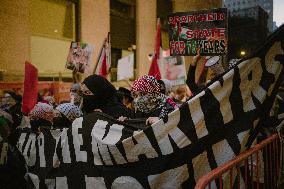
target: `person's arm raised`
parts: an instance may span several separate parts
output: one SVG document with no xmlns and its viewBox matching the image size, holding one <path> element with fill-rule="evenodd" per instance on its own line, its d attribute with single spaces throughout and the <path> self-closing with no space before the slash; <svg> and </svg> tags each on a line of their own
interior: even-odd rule
<svg viewBox="0 0 284 189">
<path fill-rule="evenodd" d="M 192 62 L 191 62 L 188 70 L 186 83 L 189 88 L 190 88 L 191 92 L 195 95 L 197 92 L 198 94 L 199 88 L 195 81 L 195 74 L 197 63 L 200 59 L 201 58 L 200 53 L 200 49 L 197 50 L 197 55 L 194 56 Z"/>
</svg>

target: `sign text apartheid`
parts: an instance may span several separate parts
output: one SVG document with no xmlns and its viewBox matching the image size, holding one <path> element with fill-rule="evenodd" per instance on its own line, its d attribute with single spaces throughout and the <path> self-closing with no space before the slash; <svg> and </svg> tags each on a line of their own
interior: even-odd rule
<svg viewBox="0 0 284 189">
<path fill-rule="evenodd" d="M 175 13 L 168 16 L 169 31 L 170 45 L 170 55 L 195 55 L 197 48 L 200 48 L 200 55 L 218 55 L 225 54 L 227 50 L 227 13 L 227 9 L 223 8 L 210 10 L 198 11 L 186 13 Z"/>
</svg>

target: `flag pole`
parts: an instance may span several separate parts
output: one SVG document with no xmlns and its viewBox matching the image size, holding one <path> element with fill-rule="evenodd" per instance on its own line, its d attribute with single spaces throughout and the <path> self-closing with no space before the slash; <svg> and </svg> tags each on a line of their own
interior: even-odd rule
<svg viewBox="0 0 284 189">
<path fill-rule="evenodd" d="M 108 32 L 108 37 L 107 35 L 108 43 L 108 62 L 109 68 L 108 72 L 110 72 L 111 66 L 111 41 L 110 32 Z"/>
<path fill-rule="evenodd" d="M 158 62 L 160 58 L 161 39 L 161 31 L 160 18 L 157 18 L 156 34 L 155 37 L 154 55 L 154 56 L 151 62 L 150 68 L 148 74 L 149 75 L 153 76 L 157 79 L 161 79 L 161 74 L 159 69 Z"/>
</svg>

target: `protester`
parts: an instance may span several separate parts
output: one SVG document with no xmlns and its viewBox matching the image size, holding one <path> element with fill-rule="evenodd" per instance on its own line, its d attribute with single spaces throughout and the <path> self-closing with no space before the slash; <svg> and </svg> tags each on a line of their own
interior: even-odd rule
<svg viewBox="0 0 284 189">
<path fill-rule="evenodd" d="M 117 119 L 121 116 L 127 117 L 129 116 L 129 112 L 125 106 L 119 101 L 115 87 L 106 79 L 105 78 L 98 75 L 91 75 L 91 76 L 86 77 L 81 86 L 81 90 L 83 95 L 83 104 L 82 111 L 85 113 L 91 113 L 94 111 L 100 111 L 104 113 Z"/>
<path fill-rule="evenodd" d="M 166 97 L 166 95 L 162 93 L 161 94 L 161 89 L 160 85 L 156 79 L 152 76 L 145 75 L 141 77 L 134 81 L 133 86 L 131 91 L 132 91 L 134 99 L 134 105 L 136 113 L 135 117 L 138 118 L 148 118 L 146 122 L 150 124 L 152 124 L 156 122 L 159 118 L 162 118 L 166 116 L 175 109 L 177 108 L 177 106 L 173 101 L 171 98 Z"/>
<path fill-rule="evenodd" d="M 56 103 L 54 97 L 52 96 L 44 96 L 43 98 L 43 102 L 48 103 L 50 105 L 54 108 L 56 107 Z"/>
<path fill-rule="evenodd" d="M 23 116 L 22 112 L 21 108 L 22 110 L 22 96 L 18 94 L 17 94 L 14 92 L 8 92 L 15 102 L 7 111 L 12 117 L 13 121 L 12 127 L 13 130 L 19 126 L 21 122 Z"/>
<path fill-rule="evenodd" d="M 39 102 L 35 106 L 31 111 L 29 114 L 31 129 L 36 132 L 39 131 L 40 128 L 51 128 L 54 115 L 54 111 L 52 106 L 48 104 Z"/>
<path fill-rule="evenodd" d="M 191 91 L 189 90 L 188 86 L 184 85 L 180 85 L 182 86 L 179 86 L 174 90 L 173 99 L 175 103 L 179 106 L 180 106 L 189 99 L 192 95 Z"/>
<path fill-rule="evenodd" d="M 193 59 L 191 63 L 190 64 L 187 76 L 186 84 L 187 84 L 190 90 L 193 94 L 194 95 L 198 93 L 205 87 L 204 85 L 200 85 L 196 84 L 195 78 L 195 74 L 197 65 L 197 63 L 201 58 L 200 53 L 200 49 L 197 50 L 197 55 L 193 57 Z M 216 64 L 220 65 L 221 69 L 215 69 L 213 65 L 210 69 L 210 67 L 208 68 L 212 71 L 213 75 L 211 76 L 211 80 L 213 81 L 216 77 L 224 72 L 224 70 L 221 65 L 221 63 L 217 63 Z M 218 62 L 222 60 L 219 59 L 221 58 L 216 56 L 214 57 L 210 57 L 206 58 L 209 60 L 211 58 L 217 58 L 218 60 Z M 207 81 L 206 84 L 210 83 L 211 81 Z"/>
<path fill-rule="evenodd" d="M 5 117 L 0 115 L 0 143 L 4 141 L 7 141 L 10 131 L 10 129 L 6 120 Z"/>
<path fill-rule="evenodd" d="M 13 99 L 9 93 L 6 93 L 2 96 L 1 101 L 1 106 L 0 108 L 5 111 L 9 110 L 10 107 L 16 103 L 14 99 Z"/>
<path fill-rule="evenodd" d="M 25 189 L 27 186 L 26 180 L 24 178 L 25 173 L 26 175 L 27 169 L 26 171 L 25 160 L 23 156 L 22 156 L 16 145 L 17 143 L 17 138 L 14 137 L 15 133 L 16 132 L 11 129 L 12 121 L 12 116 L 6 112 L 1 110 L 0 111 L 0 147 L 2 147 L 2 152 L 0 152 L 1 156 L 0 168 L 0 188 L 7 189 L 21 188 Z M 7 145 L 5 149 L 4 146 L 2 145 Z"/>
<path fill-rule="evenodd" d="M 271 112 L 271 115 L 275 117 L 279 120 L 284 120 L 284 82 L 283 82 L 280 87 L 277 93 L 275 100 L 274 105 Z"/>
<path fill-rule="evenodd" d="M 132 110 L 133 108 L 133 97 L 131 95 L 131 91 L 123 87 L 120 87 L 117 92 L 118 94 L 118 96 L 120 100 L 128 109 Z"/>
<path fill-rule="evenodd" d="M 53 126 L 55 128 L 67 128 L 71 127 L 73 121 L 77 118 L 83 115 L 79 107 L 71 103 L 66 103 L 58 105 L 54 111 Z"/>
<path fill-rule="evenodd" d="M 70 90 L 70 102 L 76 105 L 76 106 L 80 107 L 80 106 L 82 99 L 80 92 L 81 91 L 81 87 L 79 83 L 74 83 L 76 84 L 73 84 Z"/>
</svg>

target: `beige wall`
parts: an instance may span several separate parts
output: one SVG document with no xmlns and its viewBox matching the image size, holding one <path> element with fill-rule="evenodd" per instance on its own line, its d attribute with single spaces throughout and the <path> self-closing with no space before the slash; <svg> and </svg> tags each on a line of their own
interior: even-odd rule
<svg viewBox="0 0 284 189">
<path fill-rule="evenodd" d="M 69 1 L 65 0 L 58 1 L 52 0 L 53 1 L 39 0 L 30 0 L 30 15 L 31 33 L 32 35 L 30 39 L 31 53 L 31 61 L 38 69 L 40 77 L 59 77 L 59 73 L 61 73 L 63 77 L 72 77 L 71 71 L 65 68 L 65 64 L 71 41 L 75 41 L 75 5 Z"/>
<path fill-rule="evenodd" d="M 65 39 L 75 40 L 75 4 L 74 4 L 67 0 L 63 0 L 57 1 L 59 0 L 30 0 L 30 9 L 31 31 L 33 35 L 47 36 L 52 38 L 56 38 Z"/>
<path fill-rule="evenodd" d="M 94 45 L 95 47 L 93 57 L 93 65 L 91 65 L 90 70 L 91 72 L 87 74 L 92 74 L 95 65 L 102 45 L 104 40 L 107 36 L 107 35 L 110 30 L 110 4 L 109 0 L 81 0 L 80 3 L 80 14 L 81 18 L 80 19 L 81 23 L 80 40 L 83 42 L 89 43 Z"/>
<path fill-rule="evenodd" d="M 22 0 L 18 1 L 14 0 L 12 1 L 1 1 L 0 10 L 0 70 L 4 70 L 5 76 L 4 75 L 5 80 L 20 80 L 23 78 L 24 68 L 24 64 L 25 60 L 30 60 L 30 40 L 29 7 L 29 0 Z"/>
<path fill-rule="evenodd" d="M 13 80 L 23 79 L 24 70 L 24 60 L 32 60 L 32 62 L 40 67 L 40 73 L 47 72 L 58 72 L 56 71 L 66 72 L 64 67 L 67 50 L 67 40 L 59 39 L 66 34 L 63 28 L 58 29 L 59 38 L 48 38 L 37 35 L 37 31 L 41 32 L 37 27 L 43 19 L 32 19 L 33 26 L 30 23 L 30 15 L 34 18 L 35 14 L 31 14 L 30 8 L 40 6 L 35 4 L 36 0 L 1 1 L 0 12 L 0 29 L 1 33 L 0 38 L 0 70 L 5 70 L 10 74 L 14 74 Z M 81 0 L 79 6 L 80 27 L 79 38 L 80 41 L 95 45 L 93 60 L 89 75 L 93 72 L 101 46 L 110 29 L 110 0 Z M 156 14 L 157 4 L 156 0 L 136 0 L 136 57 L 138 76 L 147 74 L 150 66 L 147 54 L 154 53 L 154 48 L 156 28 Z M 176 12 L 203 9 L 221 6 L 221 0 L 173 0 L 173 11 Z M 61 8 L 61 2 L 50 6 L 54 6 L 59 10 Z M 72 15 L 68 15 L 66 10 L 65 17 L 72 17 Z M 51 33 L 57 28 L 49 28 Z M 186 63 L 188 64 L 190 60 L 186 57 Z M 36 9 L 33 13 L 40 14 Z M 32 33 L 30 27 L 34 29 Z M 51 48 L 53 43 L 54 49 Z"/>
<path fill-rule="evenodd" d="M 66 77 L 71 77 L 72 75 L 72 71 L 65 68 L 65 65 L 71 42 L 67 40 L 63 40 L 45 37 L 39 36 L 32 36 L 31 39 L 31 50 L 32 48 L 31 55 L 32 62 L 39 70 L 39 75 L 42 76 L 49 76 L 58 77 L 60 71 L 62 74 L 62 76 Z"/>
<path fill-rule="evenodd" d="M 137 46 L 136 55 L 136 59 L 138 74 L 139 77 L 148 73 L 150 67 L 150 63 L 148 59 L 148 54 L 153 53 L 154 51 L 155 38 L 156 28 L 156 22 L 157 18 L 156 13 L 156 7 L 157 5 L 156 0 L 136 0 L 136 48 Z"/>
</svg>

